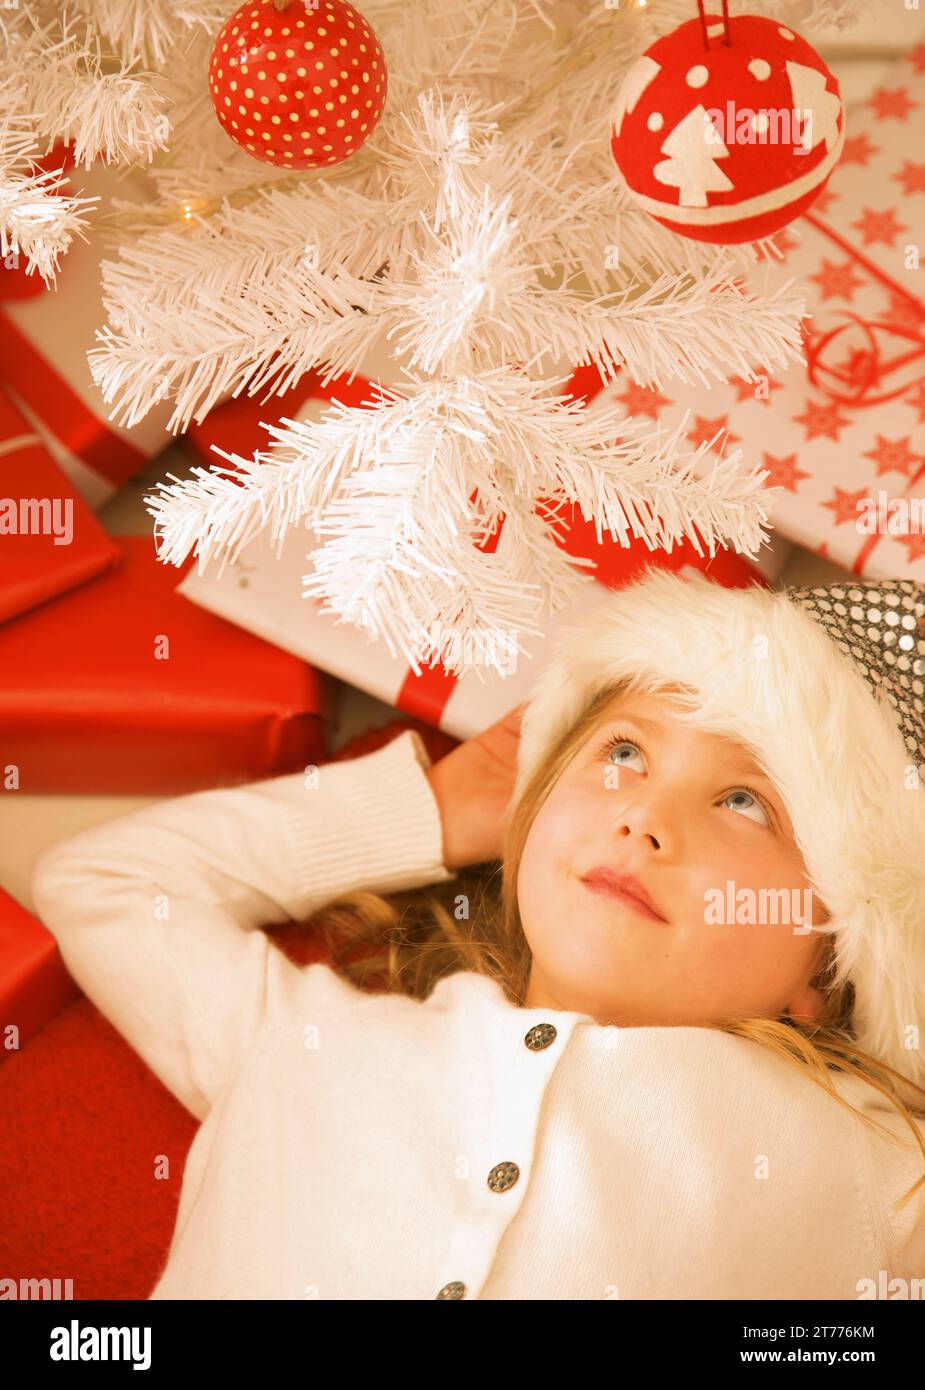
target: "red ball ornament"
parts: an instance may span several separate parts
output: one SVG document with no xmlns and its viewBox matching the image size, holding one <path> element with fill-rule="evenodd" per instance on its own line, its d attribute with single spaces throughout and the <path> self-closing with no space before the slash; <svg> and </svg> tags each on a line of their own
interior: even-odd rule
<svg viewBox="0 0 925 1390">
<path fill-rule="evenodd" d="M 627 73 L 618 95 L 611 132 L 611 148 L 622 183 L 634 199 L 660 223 L 685 236 L 706 242 L 739 243 L 768 237 L 806 209 L 818 195 L 838 162 L 844 143 L 844 116 L 838 83 L 809 42 L 784 24 L 761 16 L 709 17 L 702 13 L 653 43 Z"/>
<path fill-rule="evenodd" d="M 227 134 L 252 157 L 282 168 L 299 169 L 325 167 L 345 161 L 365 143 L 380 120 L 387 93 L 387 71 L 384 53 L 370 24 L 345 0 L 316 0 L 316 7 L 303 0 L 249 0 L 228 19 L 216 38 L 210 62 L 209 87 L 214 108 Z"/>
</svg>

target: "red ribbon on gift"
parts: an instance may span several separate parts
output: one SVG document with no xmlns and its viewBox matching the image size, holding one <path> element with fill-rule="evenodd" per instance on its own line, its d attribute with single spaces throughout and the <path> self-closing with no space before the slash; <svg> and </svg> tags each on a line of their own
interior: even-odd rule
<svg viewBox="0 0 925 1390">
<path fill-rule="evenodd" d="M 823 333 L 810 328 L 806 344 L 809 383 L 831 400 L 857 408 L 872 407 L 899 397 L 925 383 L 925 304 L 815 214 L 803 214 L 820 234 L 828 238 L 873 279 L 877 280 L 893 297 L 894 308 L 891 316 L 869 321 L 849 310 L 838 311 L 844 322 Z M 846 363 L 825 362 L 825 354 L 832 356 L 832 346 L 854 326 L 864 342 L 850 352 Z M 901 340 L 905 348 L 898 356 L 888 357 L 890 338 Z M 887 389 L 887 383 L 901 371 L 904 379 Z M 843 384 L 848 389 L 843 392 L 837 388 Z"/>
<path fill-rule="evenodd" d="M 816 214 L 804 213 L 804 218 L 893 296 L 893 315 L 869 321 L 848 310 L 837 311 L 843 322 L 821 333 L 811 329 L 805 340 L 809 384 L 829 399 L 856 409 L 875 407 L 925 385 L 925 304 Z M 883 535 L 876 534 L 866 538 L 851 566 L 852 572 L 862 575 Z M 854 330 L 858 344 L 843 362 L 834 362 L 833 346 Z M 925 463 L 911 479 L 901 498 L 910 498 L 925 470 Z M 903 347 L 896 353 L 897 339 Z"/>
<path fill-rule="evenodd" d="M 68 383 L 48 362 L 11 320 L 0 311 L 3 320 L 0 335 L 0 376 L 70 453 L 118 487 L 137 474 L 147 461 L 147 455 L 114 431 L 90 409 Z"/>
</svg>

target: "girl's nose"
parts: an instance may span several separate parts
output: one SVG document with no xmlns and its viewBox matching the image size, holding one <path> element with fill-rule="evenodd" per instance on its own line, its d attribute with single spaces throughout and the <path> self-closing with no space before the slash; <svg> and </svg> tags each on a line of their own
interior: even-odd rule
<svg viewBox="0 0 925 1390">
<path fill-rule="evenodd" d="M 657 835 L 651 830 L 645 831 L 641 831 L 633 825 L 631 825 L 624 819 L 618 827 L 618 834 L 622 837 L 641 837 L 647 839 L 655 849 L 661 849 L 661 842 Z"/>
<path fill-rule="evenodd" d="M 629 838 L 646 839 L 654 849 L 668 851 L 676 839 L 675 828 L 679 811 L 677 791 L 666 786 L 660 789 L 650 785 L 634 787 L 631 797 L 617 808 L 615 820 L 616 833 L 622 839 Z"/>
</svg>

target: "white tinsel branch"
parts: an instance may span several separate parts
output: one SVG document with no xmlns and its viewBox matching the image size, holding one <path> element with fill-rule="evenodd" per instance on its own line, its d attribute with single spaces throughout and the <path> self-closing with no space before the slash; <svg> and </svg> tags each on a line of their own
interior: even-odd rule
<svg viewBox="0 0 925 1390">
<path fill-rule="evenodd" d="M 38 273 L 48 285 L 55 281 L 60 258 L 67 250 L 74 235 L 82 235 L 88 221 L 79 214 L 99 198 L 76 196 L 57 191 L 62 187 L 63 168 L 41 171 L 34 163 L 37 152 L 27 118 L 21 118 L 26 129 L 16 132 L 12 119 L 0 128 L 0 257 L 5 260 L 10 255 L 17 257 L 22 253 L 27 257 L 26 274 Z"/>
<path fill-rule="evenodd" d="M 634 537 L 650 547 L 670 548 L 684 538 L 712 553 L 730 537 L 738 550 L 753 556 L 766 539 L 764 473 L 741 474 L 739 450 L 699 477 L 712 441 L 692 451 L 681 446 L 686 420 L 669 435 L 642 422 L 626 421 L 618 405 L 590 411 L 573 398 L 536 392 L 562 386 L 562 378 L 537 383 L 507 368 L 442 382 L 411 380 L 404 395 L 380 387 L 368 408 L 334 405 L 315 423 L 289 420 L 268 428 L 275 447 L 248 460 L 219 450 L 235 467 L 196 468 L 192 480 L 158 484 L 161 493 L 146 498 L 162 560 L 180 564 L 192 549 L 203 563 L 217 552 L 234 559 L 242 546 L 267 528 L 278 544 L 291 526 L 306 525 L 329 540 L 316 551 L 313 591 L 323 595 L 342 618 L 359 624 L 413 661 L 422 628 L 452 607 L 484 626 L 514 614 L 516 628 L 533 628 L 573 564 L 555 544 L 538 545 L 533 514 L 540 498 L 578 506 L 612 541 L 626 546 Z M 489 557 L 478 545 L 504 518 L 504 526 L 534 542 Z"/>
<path fill-rule="evenodd" d="M 3 53 L 0 74 L 15 84 L 16 105 L 0 106 L 0 125 L 15 113 L 29 110 L 36 138 L 47 139 L 49 149 L 58 140 L 72 143 L 74 163 L 89 168 L 96 160 L 108 163 L 149 163 L 156 151 L 168 149 L 170 132 L 167 97 L 154 86 L 151 73 L 131 71 L 131 65 L 120 63 L 117 71 L 107 71 L 108 63 L 97 33 L 88 25 L 81 35 L 66 15 L 60 21 L 44 19 L 32 6 L 26 5 L 0 22 Z"/>
<path fill-rule="evenodd" d="M 251 299 L 223 296 L 220 287 L 205 283 L 184 321 L 176 321 L 157 304 L 145 304 L 143 320 L 126 321 L 118 334 L 107 328 L 96 334 L 103 346 L 87 353 L 94 379 L 108 403 L 120 391 L 118 411 L 129 427 L 145 414 L 154 400 L 176 396 L 177 406 L 166 427 L 171 430 L 184 429 L 192 417 L 199 421 L 230 390 L 251 381 L 256 391 L 273 375 L 275 391 L 283 392 L 318 360 L 338 360 L 342 354 L 354 362 L 369 352 L 378 332 L 374 322 L 353 308 L 370 300 L 370 287 L 341 268 L 324 277 L 305 257 L 292 264 L 273 262 L 265 265 L 263 282 L 256 278 Z M 171 353 L 155 353 L 151 339 L 172 331 L 174 343 Z"/>
<path fill-rule="evenodd" d="M 107 39 L 112 50 L 127 64 L 138 63 L 161 70 L 171 57 L 179 63 L 184 62 L 191 37 L 199 30 L 213 37 L 224 23 L 232 9 L 226 0 L 77 0 L 76 7 L 87 20 L 93 22 Z"/>
<path fill-rule="evenodd" d="M 421 187 L 394 196 L 392 215 L 383 227 L 380 200 L 320 183 L 316 195 L 269 190 L 258 207 L 226 211 L 220 220 L 195 219 L 192 229 L 152 234 L 127 248 L 120 263 L 103 263 L 104 297 L 111 321 L 88 356 L 92 374 L 115 418 L 131 426 L 158 400 L 177 397 L 169 429 L 184 428 L 230 391 L 263 389 L 271 378 L 277 394 L 308 369 L 323 363 L 326 376 L 356 372 L 379 334 L 385 334 L 399 364 L 445 376 L 477 363 L 522 360 L 545 367 L 562 359 L 597 362 L 606 376 L 624 362 L 639 380 L 725 380 L 731 372 L 749 373 L 748 357 L 773 366 L 799 357 L 799 327 L 806 301 L 780 290 L 773 298 L 745 297 L 730 279 L 735 259 L 711 247 L 711 268 L 700 275 L 667 273 L 650 283 L 594 298 L 539 279 L 534 248 L 552 224 L 566 234 L 567 189 L 521 195 L 520 214 L 512 217 L 513 190 L 496 193 L 491 178 L 503 154 L 492 145 L 467 162 L 458 155 L 442 166 L 436 156 L 452 132 L 463 139 L 471 114 L 460 102 L 448 110 L 428 92 L 418 100 L 417 149 L 431 141 L 433 215 L 421 216 Z M 509 167 L 525 174 L 527 153 L 506 146 Z M 341 260 L 342 227 L 351 227 L 352 263 Z M 380 283 L 368 279 L 386 262 L 389 270 Z"/>
</svg>

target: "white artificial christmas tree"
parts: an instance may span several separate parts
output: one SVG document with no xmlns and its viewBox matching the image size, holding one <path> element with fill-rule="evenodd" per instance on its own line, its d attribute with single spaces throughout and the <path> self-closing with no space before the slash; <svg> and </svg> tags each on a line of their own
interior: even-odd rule
<svg viewBox="0 0 925 1390">
<path fill-rule="evenodd" d="M 87 360 L 113 420 L 131 426 L 162 399 L 174 403 L 169 429 L 180 432 L 230 394 L 279 395 L 309 368 L 354 376 L 375 349 L 387 344 L 396 374 L 366 408 L 332 407 L 320 421 L 269 428 L 268 449 L 163 485 L 149 500 L 162 560 L 178 564 L 190 553 L 231 558 L 258 532 L 310 526 L 320 540 L 305 591 L 394 650 L 421 655 L 421 632 L 501 628 L 535 633 L 542 617 L 576 599 L 587 572 L 555 543 L 557 512 L 573 503 L 608 541 L 669 548 L 685 536 L 710 550 L 727 542 L 752 558 L 765 539 L 762 472 L 748 471 L 738 451 L 708 466 L 705 452 L 610 408 L 589 412 L 562 391 L 572 367 L 593 362 L 607 381 L 620 369 L 639 384 L 661 387 L 674 378 L 709 385 L 802 361 L 800 327 L 807 303 L 798 285 L 762 295 L 745 290 L 743 277 L 775 244 L 720 246 L 684 239 L 654 221 L 622 193 L 609 147 L 610 120 L 623 75 L 652 41 L 695 15 L 694 0 L 553 3 L 549 0 L 370 0 L 358 6 L 380 41 L 388 65 L 388 96 L 379 126 L 356 154 L 333 167 L 295 171 L 261 162 L 229 139 L 216 116 L 207 82 L 212 47 L 236 4 L 204 0 L 24 0 L 0 12 L 0 248 L 51 284 L 72 240 L 98 221 L 120 228 L 118 258 L 103 262 L 103 321 Z M 730 13 L 764 13 L 807 29 L 852 24 L 870 0 L 732 0 Z M 79 194 L 80 170 L 101 162 L 145 167 L 151 182 L 151 202 L 102 207 Z M 59 139 L 72 142 L 75 194 L 33 163 Z"/>
</svg>

